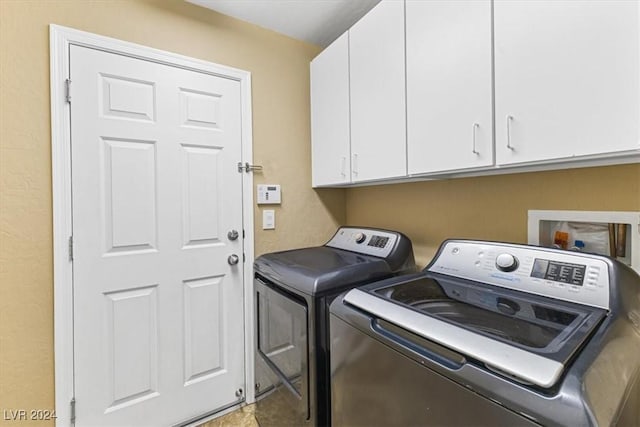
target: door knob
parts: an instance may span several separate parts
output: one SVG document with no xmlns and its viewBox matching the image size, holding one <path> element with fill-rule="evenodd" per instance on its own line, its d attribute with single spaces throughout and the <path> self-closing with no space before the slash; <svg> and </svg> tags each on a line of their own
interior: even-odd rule
<svg viewBox="0 0 640 427">
<path fill-rule="evenodd" d="M 233 266 L 234 265 L 238 264 L 239 260 L 239 259 L 238 255 L 234 254 L 233 254 L 228 257 L 228 264 Z"/>
<path fill-rule="evenodd" d="M 228 232 L 227 236 L 229 240 L 233 241 L 237 239 L 238 239 L 239 235 L 238 231 L 234 229 L 233 229 Z"/>
</svg>

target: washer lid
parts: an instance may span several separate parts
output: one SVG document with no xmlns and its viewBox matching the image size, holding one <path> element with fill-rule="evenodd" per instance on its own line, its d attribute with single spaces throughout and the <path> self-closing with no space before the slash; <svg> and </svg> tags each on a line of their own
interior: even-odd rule
<svg viewBox="0 0 640 427">
<path fill-rule="evenodd" d="M 388 263 L 382 258 L 355 253 L 325 246 L 320 246 L 265 254 L 256 259 L 254 265 L 255 272 L 268 279 L 309 295 L 314 295 L 387 277 L 394 273 Z"/>
<path fill-rule="evenodd" d="M 490 369 L 506 375 L 519 382 L 549 389 L 557 382 L 572 358 L 589 338 L 606 314 L 605 310 L 492 286 L 444 276 L 424 271 L 421 276 L 413 276 L 407 279 L 400 277 L 354 289 L 345 295 L 344 301 L 372 315 L 453 350 L 469 358 L 483 363 Z"/>
</svg>

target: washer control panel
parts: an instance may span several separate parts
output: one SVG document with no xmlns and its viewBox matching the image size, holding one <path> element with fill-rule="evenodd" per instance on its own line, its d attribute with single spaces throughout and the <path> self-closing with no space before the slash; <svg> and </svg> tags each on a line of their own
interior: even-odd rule
<svg viewBox="0 0 640 427">
<path fill-rule="evenodd" d="M 394 247 L 399 236 L 392 232 L 374 229 L 361 228 L 341 227 L 333 237 L 326 245 L 327 246 L 359 253 L 381 257 L 388 257 Z"/>
<path fill-rule="evenodd" d="M 444 243 L 437 256 L 428 267 L 429 271 L 452 276 L 572 302 L 608 309 L 610 292 L 608 265 L 602 256 L 512 244 L 472 241 L 461 241 L 451 240 Z"/>
</svg>

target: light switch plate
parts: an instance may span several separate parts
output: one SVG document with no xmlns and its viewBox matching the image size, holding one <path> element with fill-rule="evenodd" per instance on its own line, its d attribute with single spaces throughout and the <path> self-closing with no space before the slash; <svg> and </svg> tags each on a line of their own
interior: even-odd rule
<svg viewBox="0 0 640 427">
<path fill-rule="evenodd" d="M 262 184 L 257 186 L 257 204 L 281 204 L 281 186 L 276 184 Z"/>
<path fill-rule="evenodd" d="M 273 210 L 263 210 L 263 228 L 264 230 L 275 229 L 275 211 Z"/>
</svg>

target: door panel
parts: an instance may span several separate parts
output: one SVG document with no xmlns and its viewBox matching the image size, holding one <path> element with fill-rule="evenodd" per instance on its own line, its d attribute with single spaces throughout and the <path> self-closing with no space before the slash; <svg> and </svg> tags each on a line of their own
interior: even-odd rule
<svg viewBox="0 0 640 427">
<path fill-rule="evenodd" d="M 222 306 L 223 300 L 223 277 L 212 277 L 203 279 L 183 281 L 184 305 L 184 359 L 185 384 L 205 380 L 219 374 L 223 374 L 225 365 L 224 354 L 221 350 L 224 346 L 223 340 L 224 334 L 224 322 Z"/>
<path fill-rule="evenodd" d="M 314 187 L 319 186 L 347 183 L 351 182 L 350 145 L 349 50 L 348 31 L 336 40 L 315 58 L 310 63 L 311 128 L 312 152 L 312 183 Z"/>
<path fill-rule="evenodd" d="M 229 241 L 225 233 L 231 229 L 242 230 L 242 177 L 235 167 L 241 160 L 240 115 L 240 86 L 236 81 L 72 45 L 70 54 L 73 95 L 71 106 L 74 260 L 74 335 L 76 415 L 78 425 L 171 425 L 239 401 L 234 392 L 244 387 L 243 266 L 230 266 L 225 259 L 232 253 L 242 255 L 242 240 Z"/>
<path fill-rule="evenodd" d="M 106 251 L 110 253 L 126 251 L 136 251 L 157 248 L 156 177 L 156 150 L 155 141 L 128 140 L 103 137 L 100 141 L 104 162 L 100 185 L 101 192 L 105 195 L 104 200 L 105 235 L 107 239 Z"/>
<path fill-rule="evenodd" d="M 181 143 L 183 176 L 183 200 L 184 234 L 183 239 L 185 247 L 192 247 L 200 245 L 221 244 L 219 201 L 217 199 L 220 183 L 220 155 L 223 148 L 215 147 L 200 147 Z"/>
<path fill-rule="evenodd" d="M 459 170 L 489 166 L 493 165 L 492 94 L 492 5 L 490 0 L 454 1 L 429 1 L 411 0 L 406 2 L 407 110 L 408 174 L 415 174 Z"/>
<path fill-rule="evenodd" d="M 157 285 L 143 288 L 114 292 L 105 294 L 106 310 L 106 317 L 107 347 L 110 351 L 107 357 L 107 367 L 108 388 L 110 395 L 110 402 L 106 412 L 114 411 L 135 401 L 139 402 L 158 396 L 158 338 Z"/>
<path fill-rule="evenodd" d="M 116 118 L 127 118 L 153 122 L 155 119 L 155 87 L 152 82 L 133 79 L 122 76 L 117 76 L 100 74 L 101 80 L 101 87 L 102 113 L 105 117 L 110 116 Z"/>
<path fill-rule="evenodd" d="M 407 176 L 406 134 L 406 125 L 404 31 L 404 2 L 391 0 L 383 0 L 349 30 L 351 126 L 352 182 Z"/>
<path fill-rule="evenodd" d="M 640 36 L 638 31 L 640 20 L 640 3 L 635 1 L 510 1 L 496 0 L 494 4 L 495 50 L 495 99 L 496 163 L 502 165 L 559 159 L 636 150 L 640 147 Z"/>
</svg>

